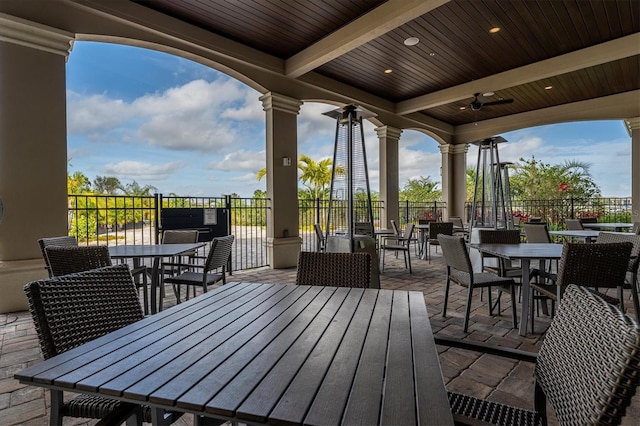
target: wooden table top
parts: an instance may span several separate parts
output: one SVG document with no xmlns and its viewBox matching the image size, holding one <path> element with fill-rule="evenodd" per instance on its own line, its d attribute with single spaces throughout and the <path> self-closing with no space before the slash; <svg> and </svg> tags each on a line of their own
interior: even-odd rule
<svg viewBox="0 0 640 426">
<path fill-rule="evenodd" d="M 156 257 L 169 257 L 179 255 L 179 254 L 203 247 L 207 243 L 201 242 L 196 243 L 178 244 L 158 244 L 136 245 L 126 245 L 110 246 L 109 249 L 110 256 L 113 258 Z"/>
<path fill-rule="evenodd" d="M 507 259 L 515 260 L 522 259 L 560 259 L 562 254 L 563 244 L 545 243 L 532 243 L 510 244 L 500 244 L 478 243 L 470 246 L 482 252 L 490 254 Z"/>
<path fill-rule="evenodd" d="M 217 418 L 263 423 L 316 424 L 453 424 L 436 349 L 422 292 L 267 284 L 229 283 L 214 290 L 21 371 L 14 376 L 25 384 L 104 395 L 131 402 L 201 414 Z"/>
</svg>

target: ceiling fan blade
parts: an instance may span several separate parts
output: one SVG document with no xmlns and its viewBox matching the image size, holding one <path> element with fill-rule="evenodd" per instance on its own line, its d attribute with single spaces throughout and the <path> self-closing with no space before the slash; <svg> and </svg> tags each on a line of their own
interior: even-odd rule
<svg viewBox="0 0 640 426">
<path fill-rule="evenodd" d="M 507 104 L 511 103 L 515 100 L 511 99 L 504 99 L 500 100 L 492 101 L 488 102 L 484 102 L 482 105 L 483 107 L 486 106 L 496 105 Z"/>
</svg>

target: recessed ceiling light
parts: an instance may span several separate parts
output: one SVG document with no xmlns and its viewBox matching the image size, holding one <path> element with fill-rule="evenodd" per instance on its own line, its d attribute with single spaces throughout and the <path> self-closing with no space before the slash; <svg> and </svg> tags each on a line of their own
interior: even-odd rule
<svg viewBox="0 0 640 426">
<path fill-rule="evenodd" d="M 466 110 L 466 106 L 461 106 L 460 105 L 459 110 Z"/>
<path fill-rule="evenodd" d="M 484 92 L 483 95 L 485 97 L 490 97 L 494 95 L 494 92 Z"/>
<path fill-rule="evenodd" d="M 384 72 L 385 74 L 389 74 L 393 72 L 393 70 L 391 69 L 385 69 Z"/>
<path fill-rule="evenodd" d="M 432 57 L 436 55 L 435 52 L 430 52 L 429 55 L 430 56 Z"/>
<path fill-rule="evenodd" d="M 413 46 L 418 44 L 419 43 L 419 39 L 416 37 L 410 37 L 404 40 L 404 44 L 407 46 Z"/>
<path fill-rule="evenodd" d="M 544 89 L 546 90 L 550 90 L 554 87 L 550 85 L 547 86 L 546 85 Z"/>
<path fill-rule="evenodd" d="M 502 29 L 499 27 L 494 27 L 489 30 L 490 33 L 494 34 L 500 31 Z"/>
</svg>

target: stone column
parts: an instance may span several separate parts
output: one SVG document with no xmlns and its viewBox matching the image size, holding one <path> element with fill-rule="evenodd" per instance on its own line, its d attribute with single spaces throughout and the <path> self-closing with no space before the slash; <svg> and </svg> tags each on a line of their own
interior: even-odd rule
<svg viewBox="0 0 640 426">
<path fill-rule="evenodd" d="M 632 181 L 632 222 L 640 222 L 640 117 L 625 120 L 631 134 L 632 151 L 631 183 Z"/>
<path fill-rule="evenodd" d="M 402 130 L 388 126 L 383 126 L 375 129 L 379 139 L 379 180 L 380 198 L 384 205 L 380 220 L 380 228 L 391 228 L 390 220 L 393 219 L 399 224 L 399 149 L 398 145 Z"/>
<path fill-rule="evenodd" d="M 464 208 L 466 199 L 466 155 L 468 151 L 468 144 L 441 144 L 440 149 L 442 157 L 442 181 L 443 201 L 445 201 L 447 206 L 446 216 L 460 216 L 464 222 L 467 220 Z"/>
<path fill-rule="evenodd" d="M 298 254 L 301 248 L 302 240 L 299 234 L 299 226 L 297 188 L 297 117 L 302 101 L 270 92 L 260 97 L 266 116 L 267 197 L 272 201 L 267 213 L 267 250 L 268 260 L 271 268 L 285 268 L 296 266 Z"/>
<path fill-rule="evenodd" d="M 3 205 L 0 224 L 0 313 L 27 309 L 27 303 L 21 287 L 29 281 L 45 277 L 46 273 L 37 240 L 42 237 L 67 235 L 67 145 L 66 122 L 66 86 L 65 65 L 74 35 L 66 32 L 6 15 L 0 15 L 0 131 L 0 199 Z"/>
</svg>

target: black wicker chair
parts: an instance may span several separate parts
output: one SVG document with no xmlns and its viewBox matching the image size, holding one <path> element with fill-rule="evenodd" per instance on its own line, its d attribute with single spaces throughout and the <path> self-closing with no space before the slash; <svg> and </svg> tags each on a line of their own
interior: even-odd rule
<svg viewBox="0 0 640 426">
<path fill-rule="evenodd" d="M 46 253 L 46 248 L 49 246 L 78 246 L 78 242 L 76 237 L 70 236 L 63 236 L 59 237 L 54 237 L 42 238 L 38 240 L 38 241 L 45 265 L 50 277 L 52 276 L 49 260 Z"/>
<path fill-rule="evenodd" d="M 632 300 L 637 320 L 640 321 L 640 306 L 638 292 L 638 271 L 640 264 L 640 235 L 630 234 L 620 234 L 604 232 L 600 232 L 596 241 L 598 243 L 631 242 L 633 246 L 630 259 L 627 266 L 627 273 L 631 273 L 631 280 L 625 279 L 624 285 L 618 288 L 618 297 L 616 298 L 606 295 L 600 294 L 604 299 L 613 304 L 620 305 L 621 310 L 625 311 L 624 304 L 623 289 L 629 289 L 631 292 Z"/>
<path fill-rule="evenodd" d="M 300 251 L 298 259 L 297 266 L 296 285 L 314 285 L 348 287 L 370 288 L 371 264 L 371 255 L 363 252 L 351 253 L 324 253 Z"/>
<path fill-rule="evenodd" d="M 447 235 L 453 235 L 453 230 L 454 226 L 453 222 L 430 222 L 429 225 L 429 230 L 426 243 L 426 251 L 427 249 L 426 257 L 430 263 L 431 257 L 431 247 L 434 246 L 436 247 L 436 254 L 437 252 L 437 247 L 439 244 L 438 235 L 442 234 Z"/>
<path fill-rule="evenodd" d="M 445 295 L 442 316 L 446 316 L 447 307 L 450 283 L 453 282 L 468 288 L 468 294 L 465 313 L 463 331 L 467 332 L 473 293 L 473 290 L 477 288 L 487 288 L 496 287 L 499 292 L 506 291 L 510 293 L 511 299 L 513 328 L 517 327 L 515 288 L 515 283 L 512 278 L 502 277 L 492 273 L 486 272 L 474 272 L 471 263 L 464 238 L 456 236 L 451 236 L 440 234 L 438 238 L 443 254 L 445 260 L 447 273 Z"/>
<path fill-rule="evenodd" d="M 107 246 L 63 246 L 49 245 L 44 248 L 49 264 L 49 268 L 51 277 L 86 271 L 113 265 Z M 136 277 L 141 277 L 141 281 L 135 280 L 136 289 L 143 289 L 144 311 L 145 315 L 148 315 L 149 300 L 147 275 L 145 266 L 135 267 L 131 272 L 132 276 Z"/>
<path fill-rule="evenodd" d="M 557 314 L 552 321 L 538 354 L 475 343 L 465 340 L 435 337 L 436 344 L 537 363 L 534 372 L 535 382 L 534 411 L 505 405 L 449 391 L 449 401 L 455 420 L 461 424 L 467 423 L 470 419 L 496 425 L 547 425 L 546 403 L 548 399 L 560 424 L 591 425 L 616 425 L 620 423 L 640 381 L 640 330 L 638 323 L 584 287 L 569 285 L 566 290 Z"/>
<path fill-rule="evenodd" d="M 42 352 L 45 360 L 144 318 L 133 280 L 127 265 L 117 265 L 28 283 L 24 288 Z M 143 409 L 139 406 L 97 396 L 81 395 L 69 400 L 64 400 L 62 391 L 51 390 L 51 425 L 62 425 L 63 417 L 72 417 L 102 419 L 104 423 L 117 424 L 134 415 L 136 422 L 151 421 L 151 413 L 148 407 Z M 163 417 L 168 421 L 174 421 L 180 414 L 168 413 Z"/>
<path fill-rule="evenodd" d="M 203 292 L 207 292 L 207 287 L 220 281 L 224 284 L 226 283 L 227 265 L 231 255 L 232 246 L 234 239 L 233 235 L 217 237 L 212 240 L 209 253 L 205 261 L 204 265 L 189 264 L 183 265 L 192 269 L 202 269 L 202 271 L 187 270 L 175 276 L 168 277 L 164 279 L 165 283 L 173 284 L 176 295 L 177 303 L 181 303 L 180 294 L 180 285 L 194 286 L 198 286 L 202 287 Z M 188 287 L 187 289 L 187 299 L 188 297 Z"/>
<path fill-rule="evenodd" d="M 573 284 L 594 288 L 598 287 L 609 288 L 623 287 L 633 245 L 630 241 L 621 243 L 564 243 L 562 256 L 559 264 L 557 277 L 552 277 L 552 282 L 532 282 L 530 285 L 532 300 L 538 299 L 542 296 L 557 302 L 561 299 L 566 286 Z M 531 303 L 531 328 L 534 333 L 534 321 L 535 303 Z"/>
<path fill-rule="evenodd" d="M 112 261 L 107 246 L 49 246 L 44 249 L 48 258 L 52 277 L 60 276 L 74 273 L 86 271 L 112 265 Z"/>
</svg>

